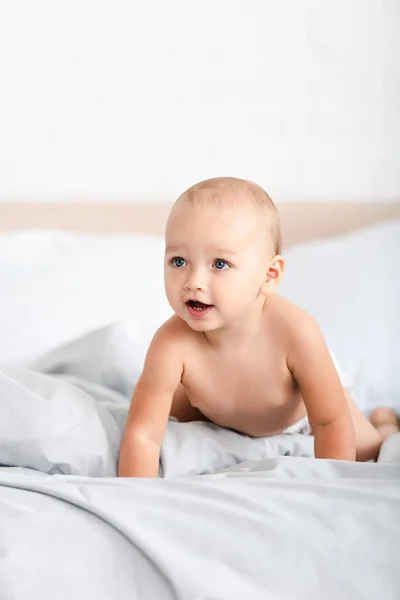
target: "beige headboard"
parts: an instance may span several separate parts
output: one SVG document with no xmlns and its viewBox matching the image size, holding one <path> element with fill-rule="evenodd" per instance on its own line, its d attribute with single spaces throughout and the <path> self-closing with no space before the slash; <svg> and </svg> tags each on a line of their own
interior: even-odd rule
<svg viewBox="0 0 400 600">
<path fill-rule="evenodd" d="M 44 203 L 0 202 L 0 231 L 31 229 L 57 229 L 89 232 L 114 233 L 145 233 L 162 235 L 169 210 L 171 205 L 167 203 L 118 203 L 92 202 Z M 396 202 L 380 202 L 352 203 L 348 202 L 314 203 L 299 202 L 278 204 L 281 217 L 285 247 L 306 240 L 329 237 L 365 227 L 376 223 L 394 219 L 400 219 L 400 200 Z"/>
</svg>

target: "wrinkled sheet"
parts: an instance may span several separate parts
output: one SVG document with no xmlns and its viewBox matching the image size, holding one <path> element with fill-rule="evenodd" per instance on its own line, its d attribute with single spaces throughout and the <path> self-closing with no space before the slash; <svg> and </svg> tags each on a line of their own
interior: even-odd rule
<svg viewBox="0 0 400 600">
<path fill-rule="evenodd" d="M 100 477 L 111 477 L 116 475 L 119 448 L 129 405 L 128 399 L 114 390 L 108 390 L 101 386 L 69 375 L 56 377 L 20 368 L 11 368 L 0 372 L 0 464 L 34 469 L 43 473 Z M 167 477 L 180 477 L 213 473 L 247 460 L 259 460 L 267 456 L 282 455 L 313 456 L 313 440 L 310 436 L 292 435 L 282 435 L 263 438 L 252 438 L 209 423 L 180 423 L 170 419 L 161 454 L 160 475 Z"/>
<path fill-rule="evenodd" d="M 0 374 L 0 464 L 0 521 L 0 600 L 113 599 L 273 599 L 397 599 L 400 595 L 400 433 L 383 444 L 378 463 L 353 463 L 312 459 L 312 437 L 302 436 L 277 436 L 255 440 L 208 423 L 181 424 L 170 420 L 162 451 L 161 474 L 165 477 L 154 480 L 118 479 L 112 476 L 116 469 L 117 451 L 129 400 L 117 392 L 69 375 L 55 377 L 13 368 Z"/>
<path fill-rule="evenodd" d="M 17 600 L 92 599 L 148 600 L 213 598 L 261 600 L 265 598 L 307 600 L 333 599 L 396 600 L 400 592 L 400 505 L 400 464 L 359 464 L 276 456 L 234 467 L 225 473 L 176 479 L 140 480 L 21 474 L 2 468 L 0 472 L 0 598 Z"/>
</svg>

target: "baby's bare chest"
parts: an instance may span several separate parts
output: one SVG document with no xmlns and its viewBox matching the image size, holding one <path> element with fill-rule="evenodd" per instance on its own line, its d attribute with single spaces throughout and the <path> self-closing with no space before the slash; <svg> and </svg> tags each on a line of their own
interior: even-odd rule
<svg viewBox="0 0 400 600">
<path fill-rule="evenodd" d="M 218 417 L 243 414 L 249 415 L 265 414 L 265 410 L 272 410 L 284 407 L 291 403 L 297 394 L 297 386 L 286 364 L 286 357 L 277 353 L 260 351 L 256 352 L 249 351 L 240 355 L 230 354 L 226 356 L 218 356 L 214 353 L 199 353 L 187 358 L 182 382 L 186 390 L 192 405 L 214 420 Z"/>
</svg>

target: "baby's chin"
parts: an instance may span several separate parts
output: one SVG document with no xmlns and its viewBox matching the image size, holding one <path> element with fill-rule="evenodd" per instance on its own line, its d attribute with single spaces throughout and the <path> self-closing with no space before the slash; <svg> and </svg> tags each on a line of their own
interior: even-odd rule
<svg viewBox="0 0 400 600">
<path fill-rule="evenodd" d="M 217 329 L 219 329 L 219 327 L 211 324 L 212 323 L 206 323 L 190 322 L 186 320 L 187 324 L 189 325 L 192 330 L 199 332 L 206 332 L 213 331 Z"/>
<path fill-rule="evenodd" d="M 189 327 L 194 331 L 201 332 L 207 332 L 216 330 L 220 328 L 221 326 L 214 322 L 203 320 L 205 321 L 188 318 L 186 316 L 178 315 L 182 320 L 186 322 Z"/>
</svg>

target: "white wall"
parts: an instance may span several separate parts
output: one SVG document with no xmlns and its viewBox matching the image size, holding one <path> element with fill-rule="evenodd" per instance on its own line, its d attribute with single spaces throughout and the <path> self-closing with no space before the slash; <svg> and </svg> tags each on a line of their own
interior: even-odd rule
<svg viewBox="0 0 400 600">
<path fill-rule="evenodd" d="M 186 0 L 68 0 L 2 0 L 0 8 L 0 200 L 55 200 L 68 199 L 171 200 L 189 185 L 207 176 L 232 175 L 250 178 L 262 184 L 276 200 L 317 199 L 400 199 L 400 2 L 396 0 L 204 0 L 197 2 Z"/>
</svg>

